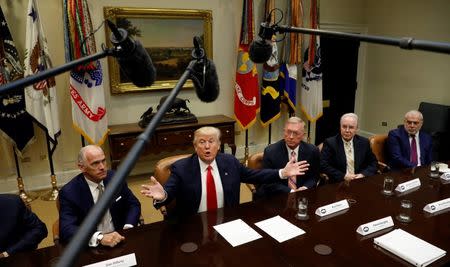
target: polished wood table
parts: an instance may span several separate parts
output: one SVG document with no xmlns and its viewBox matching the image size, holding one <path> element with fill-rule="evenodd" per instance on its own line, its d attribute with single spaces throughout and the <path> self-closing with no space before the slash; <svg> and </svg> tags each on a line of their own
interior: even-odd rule
<svg viewBox="0 0 450 267">
<path fill-rule="evenodd" d="M 417 190 L 404 195 L 384 196 L 381 192 L 384 174 L 353 181 L 321 186 L 315 190 L 310 190 L 287 195 L 283 194 L 269 199 L 264 199 L 243 204 L 237 207 L 220 209 L 216 212 L 201 213 L 191 217 L 182 223 L 170 222 L 159 222 L 132 229 L 124 233 L 126 240 L 116 248 L 99 248 L 89 249 L 80 255 L 77 265 L 88 264 L 131 253 L 136 253 L 138 266 L 412 266 L 386 251 L 374 245 L 373 238 L 387 232 L 386 230 L 364 237 L 356 233 L 357 226 L 387 216 L 395 217 L 398 213 L 401 199 L 409 199 L 413 201 L 412 222 L 407 224 L 394 220 L 395 226 L 387 230 L 400 228 L 430 243 L 447 251 L 446 255 L 429 266 L 442 266 L 450 264 L 450 212 L 429 216 L 422 209 L 426 204 L 450 197 L 450 185 L 439 179 L 428 178 L 428 169 L 424 167 L 416 170 L 412 175 L 410 171 L 389 173 L 395 180 L 396 184 L 418 177 L 421 181 L 421 187 Z M 240 218 L 264 237 L 241 246 L 233 247 L 207 224 L 208 220 L 217 217 L 225 222 Z M 303 235 L 280 244 L 253 224 L 278 214 L 307 232 Z M 61 246 L 54 246 L 0 260 L 0 266 L 49 266 L 58 259 L 63 249 Z M 344 199 L 351 199 L 355 201 L 345 213 L 322 219 L 314 214 L 315 208 Z M 296 200 L 303 197 L 309 198 L 309 220 L 304 221 L 295 220 L 296 208 Z M 332 248 L 332 254 L 323 256 L 316 253 L 313 248 L 318 244 L 324 244 Z M 190 253 L 183 252 L 180 248 L 185 242 L 193 242 L 198 245 L 198 249 Z"/>
<path fill-rule="evenodd" d="M 218 128 L 221 132 L 221 150 L 224 151 L 224 144 L 228 144 L 232 150 L 232 154 L 235 155 L 236 151 L 234 125 L 236 120 L 223 115 L 214 115 L 212 116 L 198 117 L 198 123 L 182 123 L 161 125 L 157 127 L 154 134 L 148 144 L 146 145 L 142 155 L 146 155 L 150 153 L 156 154 L 165 151 L 172 152 L 181 149 L 193 149 L 192 140 L 193 142 L 194 131 L 203 126 L 213 126 Z M 125 156 L 136 141 L 136 137 L 142 133 L 143 129 L 136 123 L 128 123 L 130 124 L 109 125 L 110 132 L 108 137 L 110 149 L 110 156 L 113 170 L 119 165 L 121 159 Z"/>
</svg>

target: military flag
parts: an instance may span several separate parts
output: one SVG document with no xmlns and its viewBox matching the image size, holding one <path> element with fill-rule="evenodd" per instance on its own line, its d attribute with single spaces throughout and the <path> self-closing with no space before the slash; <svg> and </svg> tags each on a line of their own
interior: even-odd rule
<svg viewBox="0 0 450 267">
<path fill-rule="evenodd" d="M 27 112 L 34 117 L 38 123 L 47 133 L 54 148 L 57 143 L 57 137 L 61 133 L 59 122 L 58 107 L 56 93 L 56 85 L 54 77 L 50 77 L 25 88 L 25 99 Z M 41 22 L 36 1 L 30 0 L 28 6 L 27 17 L 26 40 L 26 55 L 24 64 L 25 66 L 25 76 L 34 75 L 46 70 L 52 68 L 52 64 L 48 50 L 47 42 Z"/>
<path fill-rule="evenodd" d="M 314 122 L 322 116 L 323 109 L 322 102 L 322 71 L 321 64 L 320 41 L 319 36 L 310 35 L 309 47 L 305 51 L 305 56 L 302 73 L 301 102 L 301 106 L 302 110 L 309 121 Z M 317 0 L 311 0 L 310 20 L 312 29 L 318 29 L 318 13 Z"/>
<path fill-rule="evenodd" d="M 256 64 L 252 62 L 249 56 L 249 45 L 253 38 L 253 0 L 244 0 L 243 5 L 243 14 L 239 47 L 238 52 L 236 75 L 236 81 L 234 95 L 234 113 L 239 126 L 245 130 L 252 126 L 256 119 L 256 116 L 259 111 L 260 105 L 258 87 L 258 78 Z"/>
<path fill-rule="evenodd" d="M 0 133 L 15 146 L 20 155 L 24 150 L 34 139 L 34 133 L 32 121 L 32 117 L 26 112 L 24 88 L 17 88 L 0 94 Z M 19 79 L 23 77 L 23 70 L 15 44 L 10 33 L 9 28 L 2 10 L 0 6 L 0 85 Z"/>
<path fill-rule="evenodd" d="M 101 63 L 98 60 L 79 67 L 70 73 L 70 83 L 69 87 L 72 105 L 72 115 L 74 128 L 91 144 L 102 145 L 107 136 L 108 130 L 103 82 L 103 75 Z M 96 53 L 96 46 L 93 34 L 93 29 L 87 2 L 86 0 L 63 0 L 66 53 L 66 61 L 71 61 Z"/>
</svg>

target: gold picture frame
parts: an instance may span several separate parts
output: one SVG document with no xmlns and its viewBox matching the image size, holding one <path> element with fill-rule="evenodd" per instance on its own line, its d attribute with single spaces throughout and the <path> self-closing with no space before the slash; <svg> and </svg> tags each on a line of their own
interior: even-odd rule
<svg viewBox="0 0 450 267">
<path fill-rule="evenodd" d="M 138 39 L 149 53 L 157 70 L 156 80 L 153 85 L 146 87 L 138 87 L 131 83 L 121 71 L 116 59 L 112 57 L 108 57 L 111 93 L 116 94 L 170 89 L 174 88 L 178 80 L 191 59 L 191 53 L 193 46 L 193 37 L 198 36 L 202 39 L 204 48 L 207 56 L 212 59 L 212 10 L 171 9 L 140 8 L 118 7 L 104 7 L 104 16 L 113 22 L 120 28 L 124 28 L 133 39 Z M 110 40 L 111 32 L 109 28 L 105 26 L 106 32 L 107 46 L 112 47 Z M 189 79 L 182 88 L 194 88 L 192 83 Z"/>
</svg>

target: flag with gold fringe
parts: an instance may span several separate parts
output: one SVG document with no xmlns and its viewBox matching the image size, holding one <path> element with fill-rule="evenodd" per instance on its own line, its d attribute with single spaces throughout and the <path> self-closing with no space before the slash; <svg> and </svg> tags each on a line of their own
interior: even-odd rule
<svg viewBox="0 0 450 267">
<path fill-rule="evenodd" d="M 263 68 L 261 92 L 261 101 L 260 116 L 261 124 L 265 127 L 269 125 L 275 121 L 280 117 L 281 107 L 281 99 L 279 79 L 279 70 L 280 72 L 278 57 L 278 51 L 277 46 L 275 40 L 275 35 L 272 38 L 272 53 L 270 58 L 263 64 Z M 265 17 L 268 18 L 270 17 L 270 23 L 274 23 L 275 19 L 275 13 L 271 11 L 273 11 L 275 7 L 274 0 L 266 0 L 265 5 Z"/>
<path fill-rule="evenodd" d="M 283 52 L 283 62 L 280 68 L 280 85 L 281 89 L 284 93 L 284 98 L 291 113 L 295 113 L 296 109 L 297 95 L 297 89 L 298 65 L 301 64 L 302 34 L 296 33 L 291 33 L 285 41 Z M 294 27 L 303 27 L 303 8 L 301 0 L 292 0 L 288 2 L 286 20 Z"/>
<path fill-rule="evenodd" d="M 47 133 L 54 149 L 57 143 L 57 138 L 60 134 L 58 107 L 56 93 L 56 85 L 54 77 L 50 77 L 25 88 L 25 92 L 26 108 L 29 114 L 33 116 L 38 123 Z M 52 64 L 49 56 L 47 42 L 40 19 L 36 0 L 30 0 L 28 5 L 27 18 L 26 41 L 25 74 L 27 76 L 38 74 L 38 73 L 52 68 Z"/>
<path fill-rule="evenodd" d="M 250 59 L 248 51 L 250 42 L 253 40 L 253 0 L 244 0 L 243 5 L 243 10 L 241 31 L 237 62 L 236 77 L 234 96 L 234 114 L 239 126 L 244 130 L 252 126 L 256 119 L 256 116 L 259 111 L 260 105 L 258 87 L 258 78 L 256 64 Z"/>
<path fill-rule="evenodd" d="M 302 110 L 308 120 L 315 123 L 322 115 L 323 110 L 322 99 L 322 71 L 321 64 L 320 41 L 319 36 L 310 35 L 309 47 L 305 51 L 305 56 L 302 73 L 302 77 L 301 98 L 300 96 Z M 318 13 L 317 0 L 311 0 L 310 20 L 312 29 L 318 29 Z"/>
<path fill-rule="evenodd" d="M 102 67 L 100 61 L 96 61 L 80 66 L 70 73 L 70 93 L 72 105 L 72 110 L 73 126 L 89 143 L 100 145 L 105 141 L 108 132 L 103 81 L 103 76 Z M 96 48 L 89 8 L 86 0 L 63 0 L 65 41 L 66 51 L 66 61 L 71 61 L 96 53 Z"/>
<path fill-rule="evenodd" d="M 24 88 L 16 88 L 0 95 L 0 133 L 16 147 L 16 151 L 21 155 L 25 148 L 34 141 L 34 134 L 32 118 L 26 111 L 24 91 Z M 23 78 L 23 70 L 15 44 L 13 40 L 7 22 L 0 6 L 0 85 Z"/>
</svg>

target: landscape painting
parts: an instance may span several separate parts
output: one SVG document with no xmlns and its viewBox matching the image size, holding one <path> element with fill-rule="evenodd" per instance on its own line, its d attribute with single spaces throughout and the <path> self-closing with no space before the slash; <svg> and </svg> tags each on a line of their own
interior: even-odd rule
<svg viewBox="0 0 450 267">
<path fill-rule="evenodd" d="M 140 92 L 150 90 L 155 90 L 172 89 L 185 70 L 192 58 L 193 40 L 194 36 L 199 36 L 208 57 L 212 58 L 212 35 L 211 31 L 212 17 L 211 11 L 205 10 L 158 9 L 121 8 L 113 7 L 105 7 L 105 17 L 111 20 L 120 28 L 125 29 L 132 38 L 140 41 L 143 45 L 149 54 L 157 71 L 156 80 L 152 86 L 142 88 L 133 85 L 126 75 L 121 72 L 116 60 L 113 58 L 109 58 L 109 69 L 111 84 L 111 92 L 115 94 L 117 93 Z M 188 81 L 183 88 L 193 88 L 192 82 Z M 109 28 L 106 31 L 108 41 L 110 34 Z"/>
</svg>

